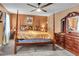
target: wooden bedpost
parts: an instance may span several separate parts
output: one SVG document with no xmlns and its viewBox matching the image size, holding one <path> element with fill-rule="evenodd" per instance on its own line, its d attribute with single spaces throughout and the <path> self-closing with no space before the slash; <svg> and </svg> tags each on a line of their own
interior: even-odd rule
<svg viewBox="0 0 79 59">
<path fill-rule="evenodd" d="M 53 39 L 53 50 L 56 50 L 55 43 L 56 43 L 55 36 L 55 12 L 53 15 L 53 34 L 54 32 Z"/>
<path fill-rule="evenodd" d="M 14 54 L 16 54 L 17 47 L 16 43 L 18 31 L 18 11 L 17 9 L 16 21 L 16 27 L 14 39 Z"/>
</svg>

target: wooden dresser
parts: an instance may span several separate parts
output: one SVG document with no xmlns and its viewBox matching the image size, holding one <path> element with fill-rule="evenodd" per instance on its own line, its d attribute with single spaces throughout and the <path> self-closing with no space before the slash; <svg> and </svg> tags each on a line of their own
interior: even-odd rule
<svg viewBox="0 0 79 59">
<path fill-rule="evenodd" d="M 55 36 L 57 45 L 61 46 L 62 47 L 76 55 L 79 55 L 79 34 L 77 33 L 67 33 L 63 35 L 59 34 L 60 33 L 55 33 Z"/>
<path fill-rule="evenodd" d="M 65 43 L 64 45 L 65 41 L 65 37 L 64 34 L 56 33 L 55 34 L 56 43 L 60 46 L 64 48 L 65 48 Z"/>
<path fill-rule="evenodd" d="M 65 49 L 69 50 L 70 51 L 76 55 L 79 55 L 79 34 L 77 33 L 68 33 L 66 34 L 65 35 Z"/>
<path fill-rule="evenodd" d="M 59 32 L 62 32 L 58 34 L 57 32 L 55 35 L 55 36 L 57 43 L 59 46 L 63 45 L 65 49 L 71 52 L 76 55 L 79 55 L 79 12 L 73 11 L 75 12 L 71 12 L 66 15 L 66 16 L 61 19 L 61 31 Z M 61 33 L 66 33 L 63 35 L 61 35 Z M 61 44 L 59 44 L 60 41 Z M 63 37 L 62 38 L 62 36 L 63 36 Z M 62 41 L 61 42 L 61 40 L 62 40 Z"/>
</svg>

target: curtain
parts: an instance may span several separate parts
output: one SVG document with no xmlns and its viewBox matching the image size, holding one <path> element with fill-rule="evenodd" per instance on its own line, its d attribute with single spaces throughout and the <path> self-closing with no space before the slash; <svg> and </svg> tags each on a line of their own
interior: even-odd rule
<svg viewBox="0 0 79 59">
<path fill-rule="evenodd" d="M 4 31 L 3 38 L 3 45 L 7 45 L 5 44 L 9 43 L 10 35 L 10 18 L 9 14 L 5 13 L 4 14 L 4 26 L 3 33 Z"/>
</svg>

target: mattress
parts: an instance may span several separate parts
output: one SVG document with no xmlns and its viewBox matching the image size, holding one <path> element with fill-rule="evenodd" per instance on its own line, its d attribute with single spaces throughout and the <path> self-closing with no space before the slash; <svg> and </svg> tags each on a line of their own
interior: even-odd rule
<svg viewBox="0 0 79 59">
<path fill-rule="evenodd" d="M 51 40 L 49 39 L 34 39 L 30 40 L 16 40 L 20 43 L 33 43 L 44 42 L 51 42 Z"/>
</svg>

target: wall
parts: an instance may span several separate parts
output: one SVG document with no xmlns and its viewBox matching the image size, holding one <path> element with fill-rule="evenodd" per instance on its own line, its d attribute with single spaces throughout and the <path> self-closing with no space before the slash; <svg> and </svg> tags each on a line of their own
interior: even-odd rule
<svg viewBox="0 0 79 59">
<path fill-rule="evenodd" d="M 43 31 L 47 31 L 47 16 L 33 16 L 33 27 L 34 29 L 37 25 L 40 29 L 38 29 L 42 31 L 43 30 Z M 42 29 L 42 26 L 45 26 L 44 28 L 46 29 L 44 30 Z"/>
<path fill-rule="evenodd" d="M 2 44 L 2 39 L 3 39 L 3 22 L 2 23 L 0 23 L 0 45 Z M 2 12 L 6 12 L 7 13 L 7 10 L 3 7 L 3 5 L 0 4 L 0 9 Z M 3 21 L 4 17 L 3 16 L 1 20 Z M 4 15 L 3 15 L 4 16 Z"/>
<path fill-rule="evenodd" d="M 48 16 L 48 20 L 47 18 L 48 22 L 48 31 L 52 33 L 52 38 L 54 38 L 53 26 L 53 19 L 54 19 L 53 15 Z"/>
<path fill-rule="evenodd" d="M 11 32 L 15 30 L 13 29 L 16 28 L 16 23 L 17 15 L 15 14 L 10 14 L 10 28 Z M 20 14 L 18 16 L 19 21 L 18 22 L 18 29 L 19 29 L 21 24 L 23 24 L 24 19 L 25 21 L 26 15 Z"/>
<path fill-rule="evenodd" d="M 49 15 L 51 16 L 48 16 L 48 30 L 49 32 L 53 32 L 53 15 Z"/>
</svg>

